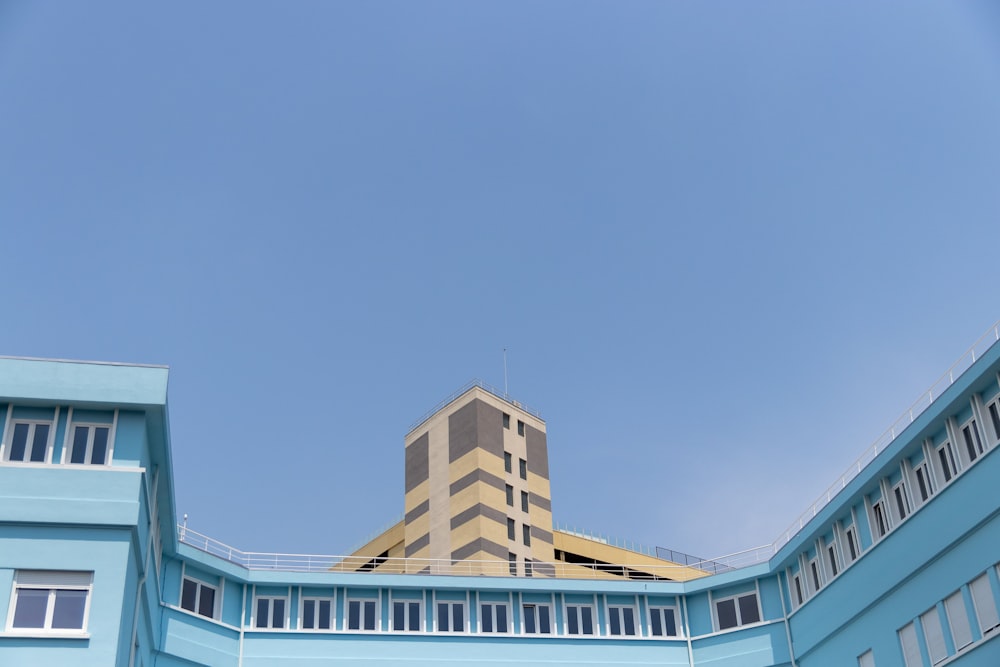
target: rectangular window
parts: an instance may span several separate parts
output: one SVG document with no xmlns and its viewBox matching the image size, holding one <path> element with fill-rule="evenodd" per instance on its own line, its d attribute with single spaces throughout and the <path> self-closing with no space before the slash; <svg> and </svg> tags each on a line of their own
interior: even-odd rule
<svg viewBox="0 0 1000 667">
<path fill-rule="evenodd" d="M 530 526 L 525 523 L 522 527 L 523 538 L 523 542 L 525 546 L 530 546 L 531 542 L 530 535 Z"/>
<path fill-rule="evenodd" d="M 960 590 L 943 600 L 956 650 L 960 650 L 966 646 L 972 643 L 972 633 L 962 593 Z"/>
<path fill-rule="evenodd" d="M 652 636 L 678 636 L 675 608 L 670 607 L 650 607 L 650 632 Z"/>
<path fill-rule="evenodd" d="M 793 576 L 793 581 L 797 599 L 797 604 L 800 605 L 804 604 L 804 600 L 801 577 L 797 574 Z"/>
<path fill-rule="evenodd" d="M 49 461 L 51 422 L 23 421 L 13 421 L 11 433 L 5 449 L 5 460 L 12 462 L 35 462 L 44 463 Z"/>
<path fill-rule="evenodd" d="M 904 658 L 905 667 L 923 667 L 922 659 L 919 646 L 916 629 L 913 623 L 909 623 L 898 631 L 898 635 Z"/>
<path fill-rule="evenodd" d="M 827 554 L 828 570 L 831 578 L 835 577 L 839 574 L 839 569 L 835 544 L 829 544 L 827 547 Z"/>
<path fill-rule="evenodd" d="M 361 600 L 355 599 L 348 601 L 348 630 L 359 630 L 372 631 L 376 630 L 377 608 L 377 604 L 375 600 Z"/>
<path fill-rule="evenodd" d="M 69 458 L 69 462 L 73 464 L 84 464 L 103 465 L 110 462 L 108 458 L 110 438 L 110 427 L 106 425 L 88 425 L 74 424 L 72 429 L 73 433 Z"/>
<path fill-rule="evenodd" d="M 760 616 L 756 593 L 751 593 L 745 595 L 726 598 L 715 602 L 716 615 L 720 631 L 753 623 L 760 622 Z"/>
<path fill-rule="evenodd" d="M 574 635 L 594 635 L 594 618 L 593 607 L 585 605 L 566 605 L 566 612 L 567 634 Z"/>
<path fill-rule="evenodd" d="M 917 483 L 918 490 L 922 503 L 926 502 L 932 493 L 930 485 L 930 479 L 926 462 L 919 465 L 914 471 L 915 476 Z"/>
<path fill-rule="evenodd" d="M 481 603 L 480 614 L 481 631 L 485 633 L 508 633 L 508 618 L 509 614 L 507 605 L 502 603 Z"/>
<path fill-rule="evenodd" d="M 192 578 L 185 577 L 182 584 L 181 601 L 181 608 L 208 618 L 215 618 L 215 602 L 217 589 L 213 586 Z"/>
<path fill-rule="evenodd" d="M 818 564 L 815 559 L 810 562 L 810 570 L 812 578 L 813 586 L 813 591 L 819 591 L 821 587 L 821 583 L 820 578 Z"/>
<path fill-rule="evenodd" d="M 983 444 L 981 440 L 975 419 L 973 419 L 961 428 L 970 463 L 975 461 L 977 457 L 984 452 Z"/>
<path fill-rule="evenodd" d="M 332 600 L 328 599 L 305 598 L 303 601 L 302 612 L 302 621 L 301 625 L 302 629 L 319 630 L 328 630 L 332 629 L 332 609 L 333 605 Z"/>
<path fill-rule="evenodd" d="M 980 631 L 984 636 L 1000 626 L 1000 619 L 992 592 L 988 574 L 983 574 L 969 584 L 970 591 L 978 620 Z"/>
<path fill-rule="evenodd" d="M 508 553 L 509 573 L 512 576 L 517 576 L 517 558 L 516 554 L 512 553 Z"/>
<path fill-rule="evenodd" d="M 510 427 L 510 415 L 506 413 L 502 413 L 502 424 L 504 429 L 509 429 Z"/>
<path fill-rule="evenodd" d="M 274 597 L 258 596 L 256 599 L 253 627 L 258 628 L 283 629 L 285 626 L 285 610 L 287 605 L 287 601 L 285 597 Z"/>
<path fill-rule="evenodd" d="M 465 632 L 465 625 L 464 602 L 437 602 L 437 631 L 442 632 Z"/>
<path fill-rule="evenodd" d="M 505 485 L 506 498 L 506 502 L 508 506 L 513 507 L 514 505 L 514 488 L 510 485 Z"/>
<path fill-rule="evenodd" d="M 504 464 L 506 473 L 512 473 L 512 454 L 508 452 L 504 452 Z"/>
<path fill-rule="evenodd" d="M 523 512 L 529 512 L 529 494 L 525 491 L 521 491 L 521 508 Z"/>
<path fill-rule="evenodd" d="M 995 440 L 1000 440 L 1000 407 L 998 407 L 998 401 L 995 401 L 989 405 L 988 410 L 993 428 Z"/>
<path fill-rule="evenodd" d="M 518 420 L 517 425 L 517 431 L 519 436 L 524 436 L 525 434 L 525 425 L 523 421 Z"/>
<path fill-rule="evenodd" d="M 898 517 L 900 521 L 904 520 L 909 513 L 909 503 L 906 494 L 905 484 L 901 481 L 894 487 L 893 492 Z"/>
<path fill-rule="evenodd" d="M 418 601 L 393 601 L 392 631 L 401 632 L 419 632 L 421 628 L 421 603 Z"/>
<path fill-rule="evenodd" d="M 8 622 L 8 629 L 12 631 L 52 633 L 86 631 L 89 609 L 89 603 L 93 577 L 92 572 L 67 572 L 18 570 L 15 574 L 13 596 L 13 610 Z"/>
<path fill-rule="evenodd" d="M 853 525 L 844 531 L 848 545 L 848 551 L 851 562 L 853 562 L 858 558 L 859 554 L 858 545 L 855 527 Z"/>
<path fill-rule="evenodd" d="M 875 667 L 875 663 L 872 651 L 870 649 L 858 657 L 858 667 Z"/>
<path fill-rule="evenodd" d="M 874 522 L 874 530 L 876 539 L 879 539 L 885 536 L 888 531 L 888 525 L 886 520 L 883 501 L 879 500 L 878 502 L 874 503 L 872 507 Z"/>
<path fill-rule="evenodd" d="M 514 519 L 508 517 L 507 522 L 507 527 L 508 539 L 512 541 L 516 539 L 516 523 Z"/>
<path fill-rule="evenodd" d="M 636 616 L 634 608 L 630 606 L 608 606 L 608 620 L 609 634 L 616 636 L 632 636 L 636 635 L 636 625 L 635 620 Z"/>
<path fill-rule="evenodd" d="M 519 459 L 519 475 L 522 480 L 527 480 L 527 463 L 525 459 Z"/>
<path fill-rule="evenodd" d="M 932 665 L 936 664 L 948 657 L 938 610 L 935 606 L 920 616 L 929 655 Z"/>
<path fill-rule="evenodd" d="M 525 558 L 524 563 L 525 577 L 532 577 L 533 575 L 532 562 L 529 558 Z"/>
<path fill-rule="evenodd" d="M 551 634 L 551 609 L 549 605 L 545 604 L 525 604 L 522 606 L 523 618 L 523 632 L 526 634 Z"/>
<path fill-rule="evenodd" d="M 953 451 L 950 442 L 946 441 L 936 450 L 941 467 L 944 483 L 948 483 L 957 473 L 957 469 Z"/>
</svg>

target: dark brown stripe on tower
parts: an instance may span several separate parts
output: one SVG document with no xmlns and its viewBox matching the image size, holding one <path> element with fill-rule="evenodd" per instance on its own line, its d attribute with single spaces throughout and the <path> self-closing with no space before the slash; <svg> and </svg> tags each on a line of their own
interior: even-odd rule
<svg viewBox="0 0 1000 667">
<path fill-rule="evenodd" d="M 405 557 L 410 557 L 424 547 L 429 545 L 430 536 L 428 532 L 411 543 L 405 545 Z"/>
<path fill-rule="evenodd" d="M 526 439 L 527 463 L 529 472 L 549 480 L 549 475 L 546 438 L 545 433 L 526 424 L 526 431 L 525 435 Z"/>
<path fill-rule="evenodd" d="M 429 435 L 425 433 L 405 448 L 405 491 L 408 492 L 429 478 Z"/>
<path fill-rule="evenodd" d="M 449 492 L 451 497 L 463 489 L 477 482 L 483 482 L 502 491 L 505 490 L 505 481 L 490 473 L 480 469 L 476 469 L 458 480 L 452 483 Z"/>
<path fill-rule="evenodd" d="M 506 525 L 506 514 L 486 505 L 482 503 L 479 503 L 451 518 L 451 528 L 452 530 L 475 518 L 484 517 L 494 521 L 499 524 Z"/>
<path fill-rule="evenodd" d="M 477 447 L 477 399 L 468 403 L 448 416 L 449 462 L 453 462 Z"/>
<path fill-rule="evenodd" d="M 502 559 L 507 559 L 509 551 L 506 546 L 503 546 L 484 538 L 478 538 L 469 543 L 452 552 L 452 561 L 458 561 L 463 560 L 481 551 Z"/>
<path fill-rule="evenodd" d="M 530 504 L 540 508 L 541 509 L 551 512 L 551 500 L 533 492 L 529 494 L 529 500 Z"/>
<path fill-rule="evenodd" d="M 553 544 L 553 537 L 552 533 L 531 525 L 530 532 L 532 539 L 536 539 L 549 544 Z"/>
<path fill-rule="evenodd" d="M 426 499 L 414 508 L 405 514 L 405 518 L 404 520 L 405 524 L 411 524 L 413 521 L 429 511 L 429 499 Z"/>
</svg>

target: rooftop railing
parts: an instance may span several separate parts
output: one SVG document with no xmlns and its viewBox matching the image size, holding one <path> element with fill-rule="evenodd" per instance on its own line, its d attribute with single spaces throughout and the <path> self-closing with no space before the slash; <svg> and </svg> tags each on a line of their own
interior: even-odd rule
<svg viewBox="0 0 1000 667">
<path fill-rule="evenodd" d="M 507 393 L 492 386 L 479 379 L 473 379 L 468 382 L 459 389 L 440 402 L 427 412 L 411 424 L 407 432 L 411 432 L 425 422 L 437 412 L 460 396 L 474 387 L 477 387 L 510 404 L 524 412 L 542 420 L 541 414 L 537 411 L 511 398 Z"/>
<path fill-rule="evenodd" d="M 869 464 L 897 438 L 911 424 L 941 396 L 945 390 L 949 387 L 985 353 L 1000 340 L 1000 321 L 998 321 L 977 340 L 972 346 L 877 439 L 831 486 L 776 539 L 772 545 L 772 552 L 776 553 L 807 525 L 815 516 Z"/>
</svg>

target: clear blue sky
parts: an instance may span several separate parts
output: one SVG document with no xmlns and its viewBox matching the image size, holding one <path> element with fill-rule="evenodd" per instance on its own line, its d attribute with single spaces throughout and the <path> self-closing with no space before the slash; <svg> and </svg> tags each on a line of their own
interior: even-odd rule
<svg viewBox="0 0 1000 667">
<path fill-rule="evenodd" d="M 0 354 L 167 363 L 178 509 L 191 515 L 190 527 L 247 550 L 338 554 L 402 513 L 403 437 L 411 422 L 472 377 L 503 385 L 502 347 L 509 348 L 510 393 L 547 419 L 555 519 L 649 544 L 710 557 L 770 542 L 1000 315 L 1000 4 L 993 1 L 655 2 L 35 2 L 0 0 L 0 277 L 4 282 Z"/>
</svg>

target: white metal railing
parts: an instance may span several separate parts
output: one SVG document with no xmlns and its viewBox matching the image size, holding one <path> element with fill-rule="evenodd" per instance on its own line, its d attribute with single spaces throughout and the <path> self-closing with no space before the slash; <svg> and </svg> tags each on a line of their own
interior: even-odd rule
<svg viewBox="0 0 1000 667">
<path fill-rule="evenodd" d="M 985 353 L 1000 340 L 1000 320 L 988 330 L 925 392 L 843 473 L 839 479 L 835 482 L 776 539 L 771 547 L 775 554 L 800 531 L 842 490 L 869 464 L 883 451 L 912 423 L 949 387 Z"/>
<path fill-rule="evenodd" d="M 407 432 L 411 432 L 421 425 L 441 409 L 472 388 L 477 387 L 491 394 L 496 397 L 509 403 L 515 407 L 539 419 L 542 419 L 539 412 L 511 398 L 507 393 L 492 386 L 479 379 L 473 379 L 468 382 L 439 403 L 411 424 Z"/>
</svg>

